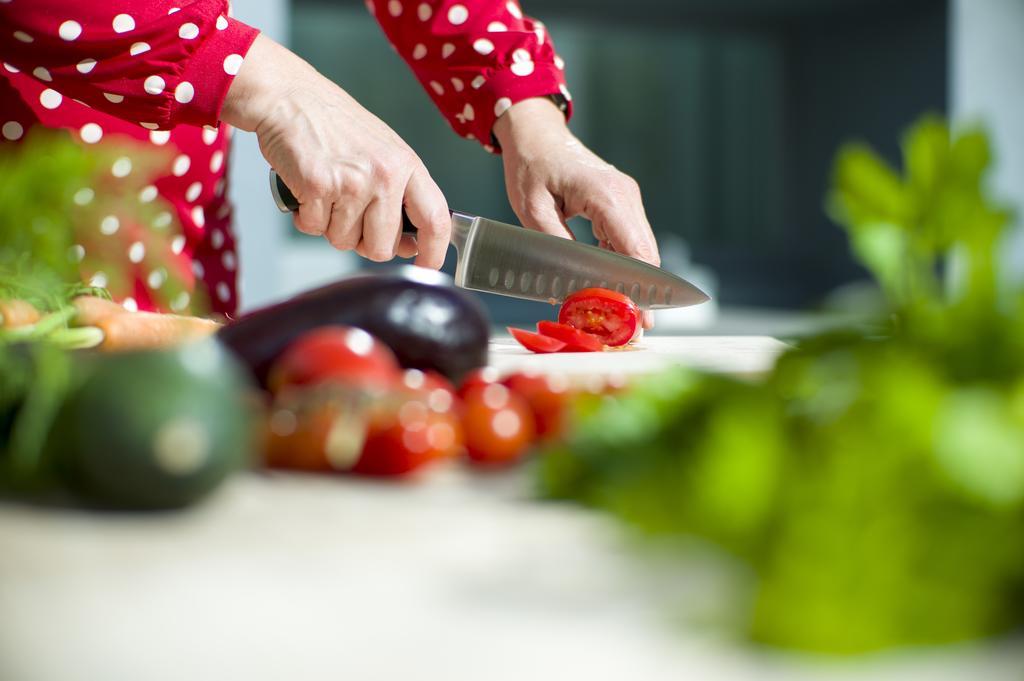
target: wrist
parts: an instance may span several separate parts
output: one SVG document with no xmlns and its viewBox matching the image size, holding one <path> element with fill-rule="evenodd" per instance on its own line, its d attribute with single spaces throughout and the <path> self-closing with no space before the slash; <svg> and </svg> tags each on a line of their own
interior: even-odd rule
<svg viewBox="0 0 1024 681">
<path fill-rule="evenodd" d="M 516 102 L 496 120 L 492 132 L 503 150 L 509 151 L 522 147 L 525 143 L 552 135 L 570 135 L 565 116 L 561 109 L 549 97 L 533 97 Z"/>
<path fill-rule="evenodd" d="M 224 100 L 220 117 L 222 121 L 242 130 L 252 132 L 262 127 L 289 100 L 288 91 L 303 87 L 309 73 L 316 74 L 310 65 L 286 48 L 260 34 L 253 43 Z"/>
</svg>

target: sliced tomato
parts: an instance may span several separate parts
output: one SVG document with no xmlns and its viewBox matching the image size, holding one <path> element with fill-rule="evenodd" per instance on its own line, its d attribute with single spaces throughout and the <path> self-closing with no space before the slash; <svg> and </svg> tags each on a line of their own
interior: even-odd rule
<svg viewBox="0 0 1024 681">
<path fill-rule="evenodd" d="M 462 423 L 465 436 L 465 450 L 471 462 L 483 465 L 501 465 L 513 463 L 523 457 L 535 441 L 536 428 L 532 410 L 524 398 L 498 383 L 470 388 L 465 394 Z"/>
<path fill-rule="evenodd" d="M 560 352 L 593 352 L 603 350 L 603 343 L 597 336 L 575 328 L 567 324 L 545 320 L 537 323 L 538 333 L 565 343 L 565 347 Z"/>
<path fill-rule="evenodd" d="M 628 297 L 615 291 L 598 288 L 587 288 L 576 292 L 567 297 L 559 312 L 559 322 L 596 336 L 606 345 L 614 347 L 624 345 L 634 339 L 642 329 L 640 308 Z"/>
<path fill-rule="evenodd" d="M 524 347 L 532 352 L 542 354 L 559 352 L 566 348 L 566 343 L 558 339 L 525 330 L 507 327 L 508 332 Z"/>
<path fill-rule="evenodd" d="M 532 409 L 538 437 L 543 440 L 559 436 L 564 431 L 564 424 L 573 393 L 569 382 L 564 376 L 520 373 L 514 373 L 503 380 L 503 384 L 513 392 L 522 396 Z"/>
<path fill-rule="evenodd" d="M 389 348 L 362 329 L 343 326 L 328 326 L 315 329 L 303 335 L 290 345 L 272 367 L 269 382 L 272 391 L 277 392 L 288 386 L 306 386 L 330 382 L 361 388 L 385 389 L 392 386 L 401 377 L 398 362 Z"/>
</svg>

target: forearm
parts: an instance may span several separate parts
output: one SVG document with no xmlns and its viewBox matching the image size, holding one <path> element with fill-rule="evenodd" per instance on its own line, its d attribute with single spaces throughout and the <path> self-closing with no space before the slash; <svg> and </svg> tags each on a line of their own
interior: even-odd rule
<svg viewBox="0 0 1024 681">
<path fill-rule="evenodd" d="M 260 35 L 254 41 L 244 62 L 226 95 L 221 113 L 221 120 L 244 131 L 255 132 L 270 116 L 285 115 L 284 110 L 291 107 L 292 100 L 291 93 L 298 91 L 310 91 L 322 77 L 312 66 L 291 51 L 264 35 Z"/>
</svg>

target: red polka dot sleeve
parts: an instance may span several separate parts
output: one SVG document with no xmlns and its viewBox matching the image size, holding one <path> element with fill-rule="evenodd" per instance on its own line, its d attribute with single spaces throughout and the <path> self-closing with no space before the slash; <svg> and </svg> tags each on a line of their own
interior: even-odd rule
<svg viewBox="0 0 1024 681">
<path fill-rule="evenodd" d="M 542 22 L 523 15 L 517 0 L 366 0 L 369 8 L 398 52 L 407 63 L 454 130 L 461 135 L 478 141 L 491 151 L 494 121 L 513 104 L 523 99 L 540 96 L 559 96 L 567 116 L 571 116 L 571 97 L 565 83 L 562 60 L 558 57 Z"/>
<path fill-rule="evenodd" d="M 148 129 L 170 129 L 178 124 L 217 125 L 220 108 L 231 81 L 258 31 L 227 16 L 227 0 L 183 0 L 180 7 L 167 10 L 163 4 L 138 0 L 116 0 L 109 2 L 85 2 L 70 0 L 7 0 L 0 2 L 0 56 L 7 67 L 25 72 L 62 94 L 118 118 L 137 123 Z"/>
</svg>

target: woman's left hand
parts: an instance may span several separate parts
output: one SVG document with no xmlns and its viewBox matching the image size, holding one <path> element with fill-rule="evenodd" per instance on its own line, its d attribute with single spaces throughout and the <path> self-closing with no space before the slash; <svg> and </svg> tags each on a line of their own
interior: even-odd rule
<svg viewBox="0 0 1024 681">
<path fill-rule="evenodd" d="M 621 172 L 588 149 L 569 131 L 562 113 L 549 99 L 535 98 L 517 102 L 495 122 L 494 133 L 502 147 L 507 192 L 512 208 L 525 227 L 566 238 L 574 238 L 565 221 L 572 217 L 581 215 L 591 221 L 593 232 L 601 247 L 660 266 L 660 258 L 655 238 L 645 213 L 639 187 L 633 178 Z M 653 323 L 652 314 L 644 313 L 644 326 L 650 328 Z"/>
<path fill-rule="evenodd" d="M 594 234 L 601 247 L 657 265 L 660 261 L 657 245 L 644 209 L 639 187 L 633 178 L 621 172 L 588 149 L 569 131 L 562 113 L 549 99 L 536 98 L 524 100 L 514 105 L 497 120 L 493 131 L 502 147 L 507 192 L 512 208 L 525 227 L 567 238 L 573 237 L 565 222 L 571 217 L 582 216 L 591 221 Z"/>
</svg>

